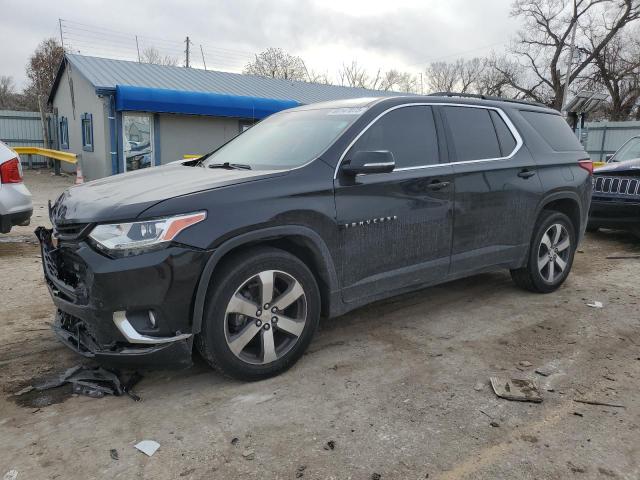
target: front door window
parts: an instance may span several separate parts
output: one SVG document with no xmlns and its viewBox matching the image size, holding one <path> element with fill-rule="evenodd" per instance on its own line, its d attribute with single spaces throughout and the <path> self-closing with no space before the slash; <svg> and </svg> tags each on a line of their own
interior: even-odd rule
<svg viewBox="0 0 640 480">
<path fill-rule="evenodd" d="M 123 115 L 123 143 L 125 163 L 125 171 L 131 171 L 150 167 L 154 165 L 153 139 L 153 120 L 152 116 L 143 114 L 131 114 L 127 113 Z"/>
</svg>

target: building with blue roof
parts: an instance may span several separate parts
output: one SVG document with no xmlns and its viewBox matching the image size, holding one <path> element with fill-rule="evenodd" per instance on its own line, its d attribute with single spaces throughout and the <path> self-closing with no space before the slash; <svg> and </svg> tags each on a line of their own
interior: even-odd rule
<svg viewBox="0 0 640 480">
<path fill-rule="evenodd" d="M 147 168 L 181 159 L 184 155 L 205 153 L 218 147 L 268 115 L 295 106 L 333 100 L 394 95 L 398 93 L 269 78 L 234 73 L 150 64 L 72 54 L 67 54 L 61 64 L 49 97 L 55 116 L 57 148 L 78 153 L 85 178 L 94 179 L 142 168 Z"/>
</svg>

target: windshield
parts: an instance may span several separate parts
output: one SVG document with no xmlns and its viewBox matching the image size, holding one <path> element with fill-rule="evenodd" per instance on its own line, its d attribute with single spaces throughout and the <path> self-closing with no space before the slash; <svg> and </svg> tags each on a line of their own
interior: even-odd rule
<svg viewBox="0 0 640 480">
<path fill-rule="evenodd" d="M 248 165 L 253 169 L 288 169 L 300 166 L 318 157 L 366 109 L 362 108 L 332 108 L 333 109 L 298 110 L 276 114 L 255 125 L 216 151 L 206 159 L 205 165 L 236 164 Z"/>
<path fill-rule="evenodd" d="M 636 159 L 640 158 L 640 137 L 634 137 L 622 146 L 608 162 L 621 162 L 629 160 Z"/>
</svg>

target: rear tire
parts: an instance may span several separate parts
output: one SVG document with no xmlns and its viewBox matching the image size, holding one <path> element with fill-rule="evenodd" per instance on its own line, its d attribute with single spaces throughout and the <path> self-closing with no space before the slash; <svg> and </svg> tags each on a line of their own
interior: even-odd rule
<svg viewBox="0 0 640 480">
<path fill-rule="evenodd" d="M 558 289 L 564 282 L 569 274 L 577 245 L 576 234 L 571 220 L 563 213 L 555 211 L 543 210 L 536 224 L 531 242 L 527 264 L 522 268 L 511 270 L 512 279 L 520 288 L 539 293 L 549 293 Z"/>
<path fill-rule="evenodd" d="M 317 328 L 320 315 L 320 294 L 315 278 L 307 266 L 296 257 L 284 251 L 269 247 L 260 247 L 232 257 L 223 264 L 212 280 L 204 314 L 202 329 L 194 341 L 200 353 L 210 366 L 233 378 L 250 381 L 264 379 L 284 372 L 296 362 L 307 348 Z"/>
</svg>

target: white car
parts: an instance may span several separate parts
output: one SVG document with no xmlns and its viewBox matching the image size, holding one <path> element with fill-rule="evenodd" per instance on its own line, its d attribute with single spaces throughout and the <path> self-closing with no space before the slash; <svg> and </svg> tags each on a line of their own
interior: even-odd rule
<svg viewBox="0 0 640 480">
<path fill-rule="evenodd" d="M 33 209 L 31 194 L 24 184 L 22 168 L 18 154 L 4 143 L 0 141 L 0 233 L 8 233 L 14 225 L 29 225 Z"/>
</svg>

